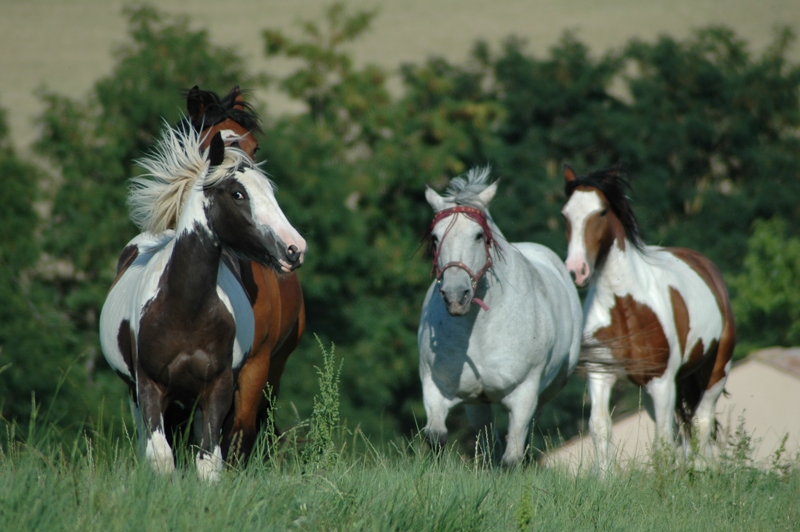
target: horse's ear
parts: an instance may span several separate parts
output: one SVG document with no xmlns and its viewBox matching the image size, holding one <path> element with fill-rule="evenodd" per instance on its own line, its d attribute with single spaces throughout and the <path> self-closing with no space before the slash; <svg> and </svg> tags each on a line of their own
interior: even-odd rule
<svg viewBox="0 0 800 532">
<path fill-rule="evenodd" d="M 570 182 L 577 180 L 577 176 L 574 170 L 569 164 L 565 163 L 563 167 L 564 176 L 565 182 L 569 183 Z"/>
<path fill-rule="evenodd" d="M 202 92 L 196 84 L 195 86 L 191 88 L 187 94 L 187 108 L 190 118 L 195 118 L 203 115 L 205 106 L 202 95 Z"/>
<path fill-rule="evenodd" d="M 229 94 L 230 101 L 232 101 L 234 108 L 244 108 L 244 99 L 241 92 L 239 85 L 235 85 L 232 89 Z"/>
<path fill-rule="evenodd" d="M 496 193 L 498 185 L 500 180 L 498 179 L 477 195 L 480 200 L 486 209 L 494 197 Z"/>
<path fill-rule="evenodd" d="M 221 132 L 217 132 L 212 138 L 209 145 L 209 150 L 208 159 L 210 167 L 218 166 L 223 163 L 225 152 L 225 144 L 222 138 Z"/>
<path fill-rule="evenodd" d="M 445 208 L 445 202 L 443 198 L 433 189 L 426 185 L 425 195 L 426 199 L 435 212 L 439 212 Z"/>
</svg>

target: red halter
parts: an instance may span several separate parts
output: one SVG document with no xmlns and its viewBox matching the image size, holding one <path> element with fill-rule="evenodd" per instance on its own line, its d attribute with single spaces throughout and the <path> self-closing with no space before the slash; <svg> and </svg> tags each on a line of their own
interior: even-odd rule
<svg viewBox="0 0 800 532">
<path fill-rule="evenodd" d="M 462 268 L 470 277 L 473 291 L 475 291 L 480 278 L 489 270 L 493 263 L 490 251 L 491 246 L 500 249 L 494 237 L 484 212 L 476 208 L 460 205 L 436 213 L 427 233 L 431 234 L 435 226 L 443 219 L 455 214 L 464 214 L 477 223 L 483 228 L 485 237 L 484 241 L 486 260 L 483 266 L 477 273 L 473 273 L 471 269 L 461 261 L 452 261 L 446 264 L 440 269 L 438 265 L 439 251 L 441 245 L 433 248 L 433 262 L 431 276 L 435 275 L 438 284 L 441 285 L 441 279 L 445 271 L 452 267 Z M 483 310 L 488 311 L 489 307 L 479 298 L 474 297 L 472 301 L 480 306 Z M 449 231 L 449 227 L 443 236 L 442 241 Z"/>
</svg>

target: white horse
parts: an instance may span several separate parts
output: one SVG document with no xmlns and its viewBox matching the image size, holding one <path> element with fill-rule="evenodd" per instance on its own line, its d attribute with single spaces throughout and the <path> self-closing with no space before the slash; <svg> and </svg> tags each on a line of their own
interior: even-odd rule
<svg viewBox="0 0 800 532">
<path fill-rule="evenodd" d="M 517 465 L 524 456 L 526 442 L 537 407 L 553 397 L 564 385 L 577 364 L 581 345 L 582 313 L 577 292 L 562 262 L 552 250 L 535 243 L 508 243 L 492 220 L 487 207 L 496 193 L 497 183 L 488 184 L 489 172 L 488 168 L 471 170 L 466 176 L 453 179 L 444 197 L 427 187 L 426 198 L 436 213 L 430 228 L 436 276 L 426 295 L 419 328 L 420 371 L 427 422 L 424 430 L 433 447 L 446 443 L 446 417 L 453 407 L 465 402 L 469 422 L 481 435 L 481 444 L 489 453 L 501 447 L 493 423 L 492 404 L 502 405 L 509 413 L 508 440 L 501 462 L 508 466 Z M 487 441 L 491 432 L 494 445 Z"/>
</svg>

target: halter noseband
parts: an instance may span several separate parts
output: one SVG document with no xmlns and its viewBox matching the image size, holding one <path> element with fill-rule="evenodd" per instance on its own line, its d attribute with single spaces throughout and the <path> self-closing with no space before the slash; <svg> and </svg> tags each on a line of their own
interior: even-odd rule
<svg viewBox="0 0 800 532">
<path fill-rule="evenodd" d="M 463 261 L 452 261 L 439 268 L 438 263 L 440 246 L 449 231 L 449 227 L 438 246 L 433 248 L 433 262 L 431 276 L 435 275 L 441 294 L 441 280 L 445 271 L 453 266 L 465 271 L 470 277 L 473 293 L 476 289 L 479 281 L 492 265 L 493 261 L 490 251 L 491 246 L 499 247 L 493 236 L 493 233 L 488 223 L 485 213 L 474 207 L 460 205 L 436 213 L 427 233 L 431 234 L 435 226 L 443 219 L 455 214 L 463 214 L 479 224 L 484 229 L 484 244 L 486 255 L 486 260 L 482 268 L 475 274 Z M 475 297 L 471 300 L 480 306 L 483 310 L 488 311 L 489 307 L 479 298 Z"/>
</svg>

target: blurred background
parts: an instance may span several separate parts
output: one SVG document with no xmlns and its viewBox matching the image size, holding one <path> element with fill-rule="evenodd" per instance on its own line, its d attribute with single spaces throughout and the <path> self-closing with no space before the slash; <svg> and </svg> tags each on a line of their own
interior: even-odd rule
<svg viewBox="0 0 800 532">
<path fill-rule="evenodd" d="M 632 200 L 647 243 L 696 248 L 711 258 L 726 276 L 739 328 L 738 359 L 758 347 L 800 343 L 800 49 L 794 35 L 800 23 L 798 1 L 624 0 L 360 1 L 338 4 L 307 0 L 158 2 L 158 6 L 94 0 L 5 0 L 0 6 L 0 403 L 3 420 L 24 427 L 36 413 L 70 436 L 82 427 L 114 424 L 129 417 L 124 385 L 107 366 L 99 349 L 97 322 L 121 249 L 136 233 L 125 204 L 128 179 L 139 171 L 132 161 L 149 150 L 165 119 L 175 124 L 186 105 L 180 91 L 194 85 L 226 94 L 235 83 L 247 89 L 263 120 L 259 155 L 278 186 L 278 199 L 290 220 L 309 240 L 309 258 L 299 274 L 305 292 L 308 321 L 306 337 L 288 363 L 278 404 L 278 424 L 288 425 L 309 416 L 322 357 L 313 333 L 342 358 L 342 417 L 376 440 L 412 435 L 425 423 L 417 367 L 416 329 L 430 271 L 429 258 L 418 246 L 432 215 L 423 195 L 425 183 L 441 191 L 451 179 L 474 165 L 490 164 L 501 185 L 491 213 L 509 240 L 542 242 L 564 257 L 562 163 L 569 162 L 581 175 L 623 160 L 633 183 Z M 578 375 L 538 417 L 534 444 L 568 438 L 582 430 L 588 410 L 583 379 Z M 616 391 L 619 412 L 637 407 L 638 394 L 623 382 Z M 451 419 L 452 428 L 464 442 L 471 438 L 462 413 Z"/>
</svg>

